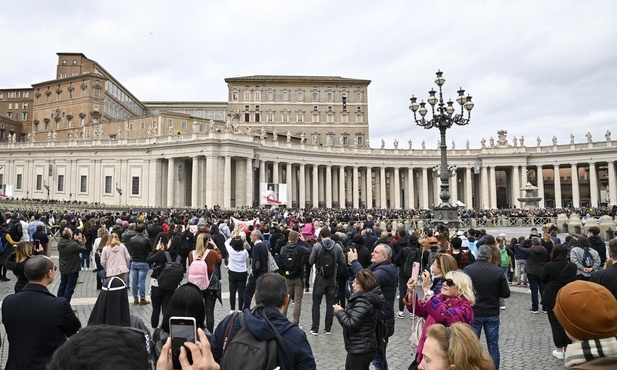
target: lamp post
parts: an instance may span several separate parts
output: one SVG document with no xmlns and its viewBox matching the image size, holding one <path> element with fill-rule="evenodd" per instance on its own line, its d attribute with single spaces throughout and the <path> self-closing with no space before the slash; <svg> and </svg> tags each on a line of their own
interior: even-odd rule
<svg viewBox="0 0 617 370">
<path fill-rule="evenodd" d="M 412 96 L 409 108 L 413 113 L 415 123 L 425 129 L 438 128 L 440 132 L 440 139 L 441 159 L 440 164 L 436 166 L 438 170 L 441 183 L 439 196 L 441 200 L 441 204 L 433 206 L 434 214 L 433 223 L 438 224 L 443 224 L 450 227 L 457 227 L 459 223 L 457 211 L 457 207 L 450 204 L 449 177 L 453 176 L 456 170 L 456 166 L 448 166 L 447 159 L 446 130 L 453 126 L 454 124 L 462 126 L 469 124 L 470 118 L 470 113 L 474 105 L 469 95 L 465 96 L 465 90 L 459 89 L 456 101 L 460 106 L 460 113 L 455 113 L 454 103 L 450 99 L 446 104 L 443 99 L 442 87 L 445 82 L 442 71 L 436 71 L 436 78 L 435 82 L 438 87 L 438 97 L 436 96 L 437 92 L 431 88 L 427 101 L 430 105 L 432 118 L 428 119 L 426 117 L 428 110 L 424 101 L 418 103 L 416 97 Z M 419 114 L 420 118 L 416 115 Z"/>
</svg>

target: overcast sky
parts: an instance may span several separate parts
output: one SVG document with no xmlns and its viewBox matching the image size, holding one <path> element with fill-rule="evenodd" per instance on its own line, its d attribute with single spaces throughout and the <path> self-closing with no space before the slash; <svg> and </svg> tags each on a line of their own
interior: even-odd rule
<svg viewBox="0 0 617 370">
<path fill-rule="evenodd" d="M 80 52 L 101 64 L 141 101 L 227 101 L 226 77 L 262 74 L 291 75 L 329 75 L 372 80 L 368 93 L 371 146 L 378 147 L 382 137 L 389 148 L 396 137 L 405 149 L 410 138 L 417 149 L 424 139 L 429 149 L 437 147 L 438 129 L 425 130 L 415 124 L 408 106 L 411 94 L 426 100 L 438 69 L 445 72 L 444 96 L 454 101 L 460 85 L 472 95 L 475 104 L 470 125 L 448 129 L 448 147 L 454 138 L 461 149 L 468 138 L 473 149 L 479 147 L 481 138 L 497 137 L 496 131 L 508 130 L 508 139 L 525 136 L 527 146 L 535 145 L 538 135 L 547 146 L 555 134 L 560 145 L 568 143 L 572 132 L 577 143 L 586 141 L 584 135 L 590 130 L 594 141 L 604 141 L 606 129 L 613 130 L 612 140 L 617 140 L 617 0 L 583 1 L 549 0 L 519 1 L 426 1 L 414 0 L 298 1 L 258 0 L 236 1 L 45 1 L 5 1 L 0 14 L 0 35 L 3 45 L 0 61 L 0 84 L 1 88 L 24 87 L 54 78 L 58 52 Z"/>
</svg>

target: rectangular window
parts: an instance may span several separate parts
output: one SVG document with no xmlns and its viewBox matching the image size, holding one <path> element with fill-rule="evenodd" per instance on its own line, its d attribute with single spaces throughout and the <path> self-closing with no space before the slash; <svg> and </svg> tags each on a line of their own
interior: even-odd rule
<svg viewBox="0 0 617 370">
<path fill-rule="evenodd" d="M 183 130 L 187 130 L 187 121 L 181 121 L 181 129 Z"/>
<path fill-rule="evenodd" d="M 50 94 L 46 94 L 46 103 L 49 103 L 50 101 Z"/>
<path fill-rule="evenodd" d="M 0 93 L 0 99 L 4 99 L 4 93 Z"/>
<path fill-rule="evenodd" d="M 260 113 L 255 113 L 255 122 L 260 122 Z"/>
<path fill-rule="evenodd" d="M 8 104 L 8 108 L 10 111 L 13 107 L 13 104 L 11 103 Z"/>
<path fill-rule="evenodd" d="M 343 145 L 347 146 L 348 144 L 349 146 L 349 138 L 350 137 L 346 136 L 341 137 L 343 138 Z"/>
<path fill-rule="evenodd" d="M 328 113 L 327 116 L 327 123 L 333 123 L 334 121 L 334 114 L 332 113 Z"/>
<path fill-rule="evenodd" d="M 327 101 L 332 102 L 334 100 L 334 96 L 333 92 L 329 91 L 327 93 Z"/>
<path fill-rule="evenodd" d="M 145 121 L 142 121 L 140 124 L 140 129 L 143 130 L 145 129 Z"/>
<path fill-rule="evenodd" d="M 285 101 L 289 101 L 289 92 L 287 91 L 283 91 L 282 94 L 282 100 Z"/>
<path fill-rule="evenodd" d="M 27 121 L 28 117 L 28 113 L 26 112 L 22 112 L 22 115 L 21 120 L 23 121 Z"/>
<path fill-rule="evenodd" d="M 344 123 L 348 123 L 348 115 L 346 114 L 342 114 L 341 117 L 341 122 Z"/>
<path fill-rule="evenodd" d="M 95 98 L 96 97 L 100 97 L 100 89 L 96 88 L 94 91 Z"/>
<path fill-rule="evenodd" d="M 87 191 L 87 176 L 83 175 L 80 178 L 80 192 L 82 193 L 86 193 Z"/>
<path fill-rule="evenodd" d="M 250 113 L 245 113 L 244 116 L 244 122 L 250 122 Z"/>
<path fill-rule="evenodd" d="M 313 113 L 312 116 L 312 122 L 314 123 L 318 123 L 319 121 L 319 114 L 317 113 Z"/>
<path fill-rule="evenodd" d="M 13 117 L 13 113 L 11 112 L 7 112 L 6 116 L 10 119 L 14 118 Z"/>
<path fill-rule="evenodd" d="M 57 191 L 59 192 L 63 192 L 64 190 L 64 175 L 58 175 L 57 184 Z"/>
<path fill-rule="evenodd" d="M 74 97 L 73 94 L 73 90 L 68 90 L 68 95 L 69 99 L 72 99 Z"/>
<path fill-rule="evenodd" d="M 274 116 L 273 112 L 267 112 L 267 122 L 273 122 L 274 120 Z"/>
<path fill-rule="evenodd" d="M 302 123 L 300 122 L 304 122 L 304 113 L 302 112 L 297 112 L 297 122 Z"/>
<path fill-rule="evenodd" d="M 57 101 L 61 101 L 61 92 L 57 92 L 56 96 L 57 94 Z"/>
<path fill-rule="evenodd" d="M 244 101 L 250 101 L 250 91 L 245 91 L 244 94 Z"/>
<path fill-rule="evenodd" d="M 139 195 L 139 190 L 140 178 L 135 176 L 133 178 L 132 176 L 132 181 L 131 194 L 134 195 Z"/>
<path fill-rule="evenodd" d="M 361 92 L 356 92 L 355 96 L 356 98 L 356 102 L 363 102 L 363 95 L 365 95 Z"/>
<path fill-rule="evenodd" d="M 66 78 L 67 77 L 66 73 L 61 73 L 60 76 L 60 78 Z"/>
<path fill-rule="evenodd" d="M 301 102 L 304 101 L 304 93 L 301 91 L 297 91 L 296 97 L 297 101 Z"/>
<path fill-rule="evenodd" d="M 28 109 L 28 103 L 23 103 L 22 108 L 23 109 Z"/>
<path fill-rule="evenodd" d="M 2 187 L 3 183 L 3 174 L 0 174 L 0 187 Z"/>
<path fill-rule="evenodd" d="M 261 100 L 261 92 L 259 91 L 255 91 L 255 97 L 254 95 L 255 99 L 256 102 L 260 102 Z"/>
<path fill-rule="evenodd" d="M 282 113 L 282 122 L 289 122 L 289 112 L 285 111 L 283 112 Z"/>
<path fill-rule="evenodd" d="M 42 190 L 42 175 L 38 174 L 36 176 L 36 190 L 38 191 Z"/>
<path fill-rule="evenodd" d="M 313 91 L 312 96 L 313 97 L 313 101 L 319 101 L 319 92 L 317 91 Z"/>
<path fill-rule="evenodd" d="M 268 91 L 267 94 L 267 100 L 269 101 L 273 101 L 274 99 L 274 92 L 272 91 Z"/>
<path fill-rule="evenodd" d="M 358 136 L 357 139 L 357 144 L 358 146 L 362 146 L 364 145 L 364 141 L 362 136 Z"/>
<path fill-rule="evenodd" d="M 110 176 L 105 176 L 104 191 L 105 194 L 111 194 L 112 192 L 112 177 Z"/>
<path fill-rule="evenodd" d="M 22 174 L 17 174 L 16 177 L 16 189 L 21 190 L 22 188 Z"/>
<path fill-rule="evenodd" d="M 85 88 L 81 90 L 81 97 L 83 98 L 87 97 L 87 93 Z"/>
<path fill-rule="evenodd" d="M 232 101 L 238 101 L 238 93 L 237 91 L 233 91 L 232 94 Z"/>
<path fill-rule="evenodd" d="M 40 104 L 40 96 L 38 95 L 36 96 L 35 97 L 35 104 Z"/>
</svg>

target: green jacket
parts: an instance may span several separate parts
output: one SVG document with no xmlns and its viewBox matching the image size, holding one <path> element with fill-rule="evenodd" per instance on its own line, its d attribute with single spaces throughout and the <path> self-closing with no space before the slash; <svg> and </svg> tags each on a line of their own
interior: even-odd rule
<svg viewBox="0 0 617 370">
<path fill-rule="evenodd" d="M 59 261 L 59 269 L 61 274 L 72 274 L 81 271 L 81 262 L 80 253 L 88 251 L 85 245 L 81 244 L 76 241 L 63 238 L 60 239 L 58 243 Z"/>
</svg>

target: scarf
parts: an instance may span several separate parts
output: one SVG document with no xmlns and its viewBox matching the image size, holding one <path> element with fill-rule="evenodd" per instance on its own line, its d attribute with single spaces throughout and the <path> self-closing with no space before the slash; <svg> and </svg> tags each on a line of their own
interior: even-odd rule
<svg viewBox="0 0 617 370">
<path fill-rule="evenodd" d="M 610 357 L 617 357 L 617 336 L 600 339 L 595 339 L 584 341 L 577 341 L 567 346 L 565 354 L 565 367 L 569 368 L 573 366 L 588 362 L 597 358 Z"/>
</svg>

